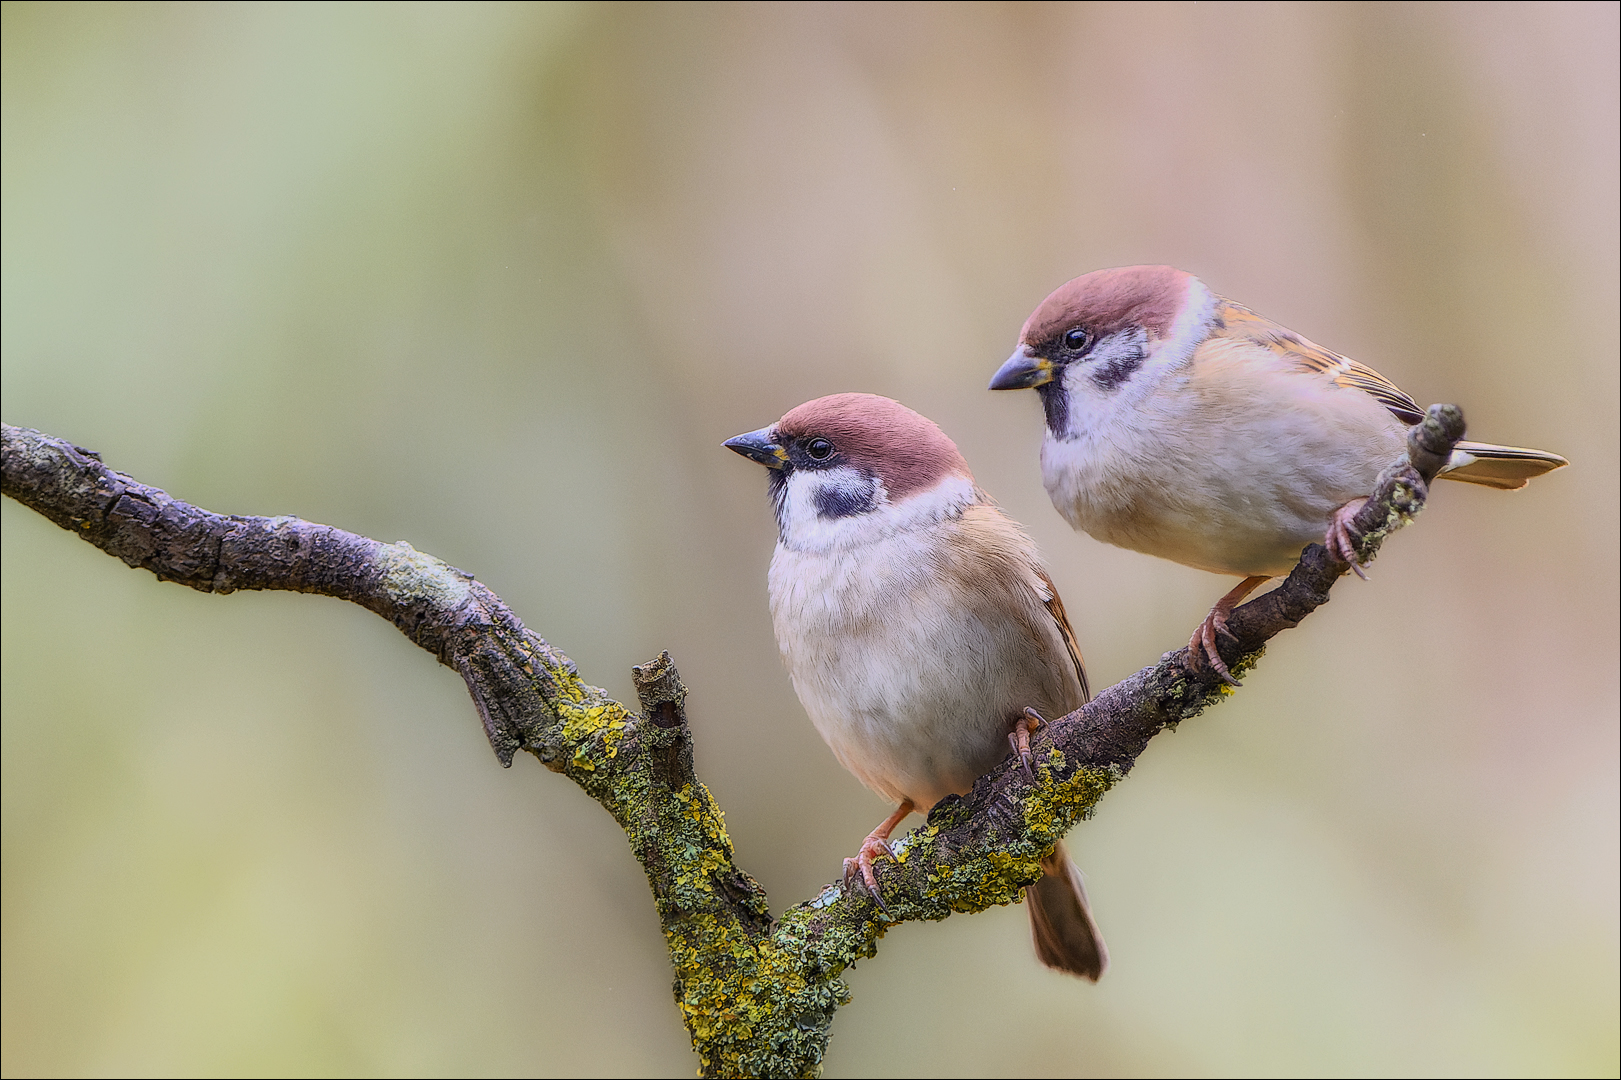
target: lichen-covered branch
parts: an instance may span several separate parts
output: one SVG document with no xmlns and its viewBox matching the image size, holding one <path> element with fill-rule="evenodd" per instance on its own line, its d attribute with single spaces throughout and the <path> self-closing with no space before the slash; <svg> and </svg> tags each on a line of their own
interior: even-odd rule
<svg viewBox="0 0 1621 1080">
<path fill-rule="evenodd" d="M 1007 762 L 979 780 L 968 797 L 949 797 L 932 810 L 924 826 L 895 843 L 896 861 L 878 864 L 884 904 L 834 883 L 773 921 L 763 888 L 735 865 L 722 813 L 695 773 L 682 684 L 667 653 L 634 671 L 640 711 L 634 713 L 581 679 L 571 660 L 524 626 L 496 595 L 465 573 L 404 544 L 388 544 L 300 519 L 227 516 L 201 510 L 105 466 L 96 454 L 51 436 L 6 425 L 3 430 L 3 492 L 135 567 L 205 592 L 275 589 L 324 594 L 367 606 L 462 676 L 497 757 L 507 766 L 520 749 L 573 780 L 615 816 L 648 878 L 676 972 L 676 997 L 706 1076 L 800 1076 L 818 1073 L 836 1008 L 850 998 L 840 974 L 849 963 L 872 955 L 888 926 L 1015 902 L 1040 873 L 1039 860 L 1131 767 L 1150 739 L 1232 692 L 1205 666 L 1190 668 L 1184 648 L 1099 694 L 1090 704 L 1038 731 L 1034 777 Z M 1463 433 L 1462 415 L 1453 406 L 1435 406 L 1409 436 L 1409 454 L 1388 470 L 1354 524 L 1364 558 L 1422 507 L 1429 483 Z M 1282 586 L 1234 611 L 1221 655 L 1236 673 L 1255 665 L 1267 640 L 1319 607 L 1347 567 L 1314 543 Z"/>
</svg>

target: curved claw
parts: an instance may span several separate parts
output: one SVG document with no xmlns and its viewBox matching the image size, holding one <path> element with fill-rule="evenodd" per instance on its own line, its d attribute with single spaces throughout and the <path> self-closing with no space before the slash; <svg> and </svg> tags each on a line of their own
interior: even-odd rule
<svg viewBox="0 0 1621 1080">
<path fill-rule="evenodd" d="M 1223 634 L 1231 639 L 1237 640 L 1226 628 L 1224 617 L 1217 623 L 1217 612 L 1212 611 L 1193 633 L 1189 643 L 1189 662 L 1196 669 L 1208 665 L 1223 682 L 1237 688 L 1243 684 L 1234 677 L 1220 656 L 1217 644 L 1217 634 Z"/>
<path fill-rule="evenodd" d="M 1368 581 L 1368 575 L 1363 571 L 1356 547 L 1358 534 L 1353 525 L 1353 518 L 1367 502 L 1366 497 L 1350 500 L 1331 515 L 1325 538 L 1325 545 L 1334 558 L 1349 565 L 1359 578 Z"/>
<path fill-rule="evenodd" d="M 844 859 L 844 882 L 847 889 L 852 884 L 858 875 L 868 891 L 881 910 L 888 914 L 878 883 L 874 865 L 877 858 L 883 856 L 893 859 L 894 854 L 885 838 L 869 836 L 863 843 L 856 857 Z"/>
<path fill-rule="evenodd" d="M 875 870 L 875 861 L 881 855 L 894 859 L 894 853 L 888 843 L 888 838 L 896 826 L 915 808 L 911 800 L 903 800 L 896 810 L 865 838 L 856 857 L 843 860 L 843 883 L 847 892 L 858 875 L 879 907 L 885 914 L 889 914 L 880 891 Z"/>
<path fill-rule="evenodd" d="M 1223 636 L 1236 643 L 1239 639 L 1227 628 L 1227 618 L 1236 607 L 1257 588 L 1269 579 L 1265 576 L 1252 576 L 1245 579 L 1221 598 L 1194 632 L 1188 645 L 1188 663 L 1191 670 L 1197 671 L 1207 665 L 1227 685 L 1237 687 L 1243 685 L 1234 678 L 1219 653 L 1218 637 Z"/>
<path fill-rule="evenodd" d="M 1047 722 L 1035 709 L 1026 707 L 1007 737 L 1014 754 L 1020 758 L 1023 770 L 1027 778 L 1031 780 L 1035 779 L 1032 767 L 1033 757 L 1030 747 L 1030 735 Z"/>
</svg>

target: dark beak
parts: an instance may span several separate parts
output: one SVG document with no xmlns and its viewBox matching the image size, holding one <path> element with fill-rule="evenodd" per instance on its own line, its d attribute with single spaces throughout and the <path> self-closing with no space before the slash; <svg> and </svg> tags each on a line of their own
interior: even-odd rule
<svg viewBox="0 0 1621 1080">
<path fill-rule="evenodd" d="M 769 427 L 736 436 L 725 441 L 724 446 L 769 468 L 782 468 L 788 461 L 786 450 L 773 440 L 774 428 Z"/>
<path fill-rule="evenodd" d="M 1012 390 L 1038 387 L 1052 381 L 1055 375 L 1052 361 L 1032 355 L 1022 343 L 997 372 L 989 384 L 990 390 Z"/>
</svg>

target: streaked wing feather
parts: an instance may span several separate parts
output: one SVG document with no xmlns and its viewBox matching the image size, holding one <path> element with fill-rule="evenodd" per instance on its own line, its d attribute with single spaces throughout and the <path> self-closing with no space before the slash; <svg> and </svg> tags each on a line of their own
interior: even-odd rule
<svg viewBox="0 0 1621 1080">
<path fill-rule="evenodd" d="M 1236 303 L 1224 300 L 1219 313 L 1227 335 L 1256 341 L 1301 370 L 1324 376 L 1338 386 L 1359 390 L 1370 395 L 1404 423 L 1415 424 L 1423 419 L 1424 411 L 1409 395 L 1372 368 L 1326 349 Z"/>
<path fill-rule="evenodd" d="M 1407 394 L 1376 371 L 1348 358 L 1339 357 L 1346 370 L 1335 375 L 1334 381 L 1340 386 L 1362 390 L 1372 396 L 1382 404 L 1394 415 L 1408 424 L 1417 424 L 1424 419 L 1424 410 Z"/>
<path fill-rule="evenodd" d="M 1091 698 L 1088 680 L 1079 646 L 1058 593 L 1050 577 L 1044 570 L 1038 568 L 1036 572 L 1044 587 L 1047 595 L 1043 598 L 1046 608 L 1053 617 L 1063 638 L 1078 677 L 1082 693 L 1082 704 L 1089 702 Z"/>
</svg>

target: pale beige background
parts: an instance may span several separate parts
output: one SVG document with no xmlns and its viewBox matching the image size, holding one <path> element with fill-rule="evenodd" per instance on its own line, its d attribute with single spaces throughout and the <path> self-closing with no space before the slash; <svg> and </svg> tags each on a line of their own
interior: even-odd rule
<svg viewBox="0 0 1621 1080">
<path fill-rule="evenodd" d="M 113 465 L 220 512 L 292 513 L 429 550 L 478 575 L 615 694 L 628 694 L 628 666 L 669 647 L 689 682 L 700 769 L 726 810 L 740 858 L 781 906 L 812 894 L 885 809 L 837 766 L 804 719 L 774 653 L 762 580 L 774 537 L 759 470 L 718 445 L 809 397 L 852 388 L 893 395 L 937 419 L 1048 554 L 1099 686 L 1177 646 L 1228 581 L 1101 545 L 1066 528 L 1040 490 L 1036 399 L 983 391 L 1031 306 L 1066 277 L 1109 264 L 1163 261 L 1396 379 L 1422 401 L 1459 401 L 1479 436 L 1558 449 L 1576 464 L 1515 496 L 1448 485 L 1372 571 L 1275 647 L 1239 697 L 1158 743 L 1073 840 L 1113 950 L 1115 969 L 1095 988 L 1038 969 L 1017 908 L 897 930 L 851 978 L 856 1001 L 838 1017 L 827 1075 L 1615 1075 L 1617 1060 L 1617 5 L 6 5 L 3 32 L 3 417 L 99 448 Z M 498 769 L 458 679 L 362 609 L 296 595 L 202 596 L 134 572 L 8 501 L 3 505 L 3 1069 L 6 1074 L 691 1075 L 646 884 L 606 814 L 531 760 Z"/>
</svg>

